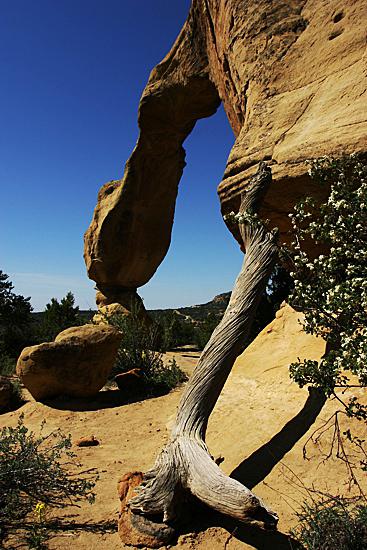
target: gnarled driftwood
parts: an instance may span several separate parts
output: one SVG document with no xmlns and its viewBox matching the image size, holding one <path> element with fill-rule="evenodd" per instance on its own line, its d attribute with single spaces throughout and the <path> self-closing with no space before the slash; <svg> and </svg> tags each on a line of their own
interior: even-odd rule
<svg viewBox="0 0 367 550">
<path fill-rule="evenodd" d="M 143 482 L 135 489 L 136 494 L 127 505 L 133 513 L 148 516 L 152 514 L 163 514 L 164 523 L 177 518 L 185 493 L 189 492 L 214 509 L 242 521 L 265 526 L 276 525 L 278 519 L 276 513 L 241 483 L 225 475 L 213 460 L 205 442 L 205 434 L 209 417 L 234 363 L 249 332 L 253 318 L 277 257 L 276 234 L 267 232 L 260 224 L 240 224 L 240 230 L 246 254 L 243 266 L 236 280 L 229 304 L 222 320 L 213 333 L 200 358 L 193 374 L 186 386 L 180 402 L 174 426 L 168 443 L 159 454 L 152 469 L 145 474 Z M 248 190 L 242 199 L 240 214 L 248 211 L 257 212 L 271 182 L 271 171 L 265 162 L 261 162 L 256 173 L 252 178 Z"/>
</svg>

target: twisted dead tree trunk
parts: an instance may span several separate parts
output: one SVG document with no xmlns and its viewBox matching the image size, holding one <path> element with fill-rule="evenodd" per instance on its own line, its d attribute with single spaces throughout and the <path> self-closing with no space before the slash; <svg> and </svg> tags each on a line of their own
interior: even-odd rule
<svg viewBox="0 0 367 550">
<path fill-rule="evenodd" d="M 177 518 L 185 493 L 189 492 L 214 509 L 242 521 L 264 525 L 276 525 L 278 519 L 276 514 L 259 498 L 239 482 L 226 476 L 214 462 L 205 443 L 205 435 L 209 417 L 242 346 L 247 337 L 260 300 L 277 258 L 277 235 L 268 232 L 259 224 L 240 224 L 240 230 L 246 252 L 244 263 L 235 283 L 229 304 L 222 320 L 211 336 L 183 393 L 170 439 L 158 456 L 152 469 L 145 474 L 143 482 L 135 489 L 136 495 L 127 503 L 132 513 L 147 516 L 154 514 L 163 514 L 163 523 Z M 248 190 L 242 199 L 240 213 L 251 211 L 256 214 L 271 182 L 271 171 L 265 162 L 260 162 L 257 172 L 252 178 Z"/>
</svg>

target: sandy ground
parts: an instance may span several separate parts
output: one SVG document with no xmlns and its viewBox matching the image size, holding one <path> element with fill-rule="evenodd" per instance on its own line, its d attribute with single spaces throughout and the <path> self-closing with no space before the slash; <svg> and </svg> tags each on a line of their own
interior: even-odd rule
<svg viewBox="0 0 367 550">
<path fill-rule="evenodd" d="M 324 405 L 320 399 L 299 388 L 289 379 L 288 364 L 297 357 L 320 358 L 324 351 L 323 341 L 305 334 L 298 322 L 299 314 L 286 305 L 278 312 L 277 317 L 257 338 L 237 360 L 210 419 L 207 434 L 207 442 L 213 456 L 223 456 L 222 469 L 249 487 L 280 515 L 278 532 L 269 532 L 246 526 L 218 514 L 197 503 L 191 504 L 191 515 L 167 548 L 243 550 L 247 549 L 284 550 L 297 547 L 288 531 L 296 524 L 295 512 L 304 500 L 316 495 L 313 491 L 321 491 L 333 494 L 350 494 L 345 466 L 335 455 L 324 461 L 330 447 L 332 429 L 326 431 L 321 441 L 310 440 L 307 446 L 308 460 L 303 457 L 302 447 L 315 430 L 321 427 L 339 407 L 331 400 Z M 16 425 L 20 412 L 24 413 L 24 424 L 37 433 L 42 420 L 46 420 L 45 433 L 60 428 L 63 433 L 72 435 L 72 441 L 93 435 L 100 443 L 97 447 L 73 447 L 82 470 L 100 478 L 95 488 L 97 496 L 94 505 L 82 501 L 79 508 L 68 506 L 49 515 L 49 522 L 58 517 L 60 526 L 51 532 L 48 544 L 51 549 L 115 550 L 124 547 L 117 533 L 119 506 L 116 487 L 118 479 L 126 472 L 134 470 L 145 471 L 153 465 L 156 456 L 168 439 L 182 391 L 180 387 L 166 396 L 129 403 L 126 394 L 117 389 L 103 390 L 93 399 L 82 401 L 58 400 L 45 404 L 34 401 L 28 393 L 29 400 L 20 410 L 0 415 L 0 426 Z M 189 375 L 198 360 L 198 353 L 188 351 L 170 354 Z M 365 438 L 367 425 L 357 422 L 353 428 L 355 434 Z M 367 491 L 366 475 L 359 474 L 358 480 L 362 488 Z M 342 431 L 349 425 L 343 415 L 339 415 Z M 15 538 L 4 546 L 21 548 Z M 367 398 L 363 390 L 356 390 L 360 400 Z"/>
</svg>

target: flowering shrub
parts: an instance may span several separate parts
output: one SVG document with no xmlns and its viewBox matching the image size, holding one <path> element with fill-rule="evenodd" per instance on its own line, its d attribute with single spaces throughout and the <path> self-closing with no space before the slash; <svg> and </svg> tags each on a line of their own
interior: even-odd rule
<svg viewBox="0 0 367 550">
<path fill-rule="evenodd" d="M 66 471 L 66 467 L 69 463 L 65 461 L 76 456 L 70 451 L 71 443 L 71 436 L 65 436 L 58 430 L 48 435 L 41 435 L 45 422 L 41 426 L 41 432 L 38 437 L 23 424 L 24 414 L 19 416 L 17 427 L 4 427 L 0 433 L 0 541 L 11 531 L 19 527 L 19 520 L 24 517 L 34 508 L 36 521 L 36 532 L 41 521 L 45 519 L 45 506 L 54 507 L 62 507 L 66 502 L 70 505 L 84 499 L 93 504 L 95 495 L 93 489 L 98 478 L 94 479 L 78 478 Z"/>
<path fill-rule="evenodd" d="M 291 261 L 294 289 L 289 302 L 304 313 L 304 328 L 306 332 L 323 338 L 327 343 L 326 355 L 319 361 L 303 359 L 289 365 L 291 377 L 301 386 L 310 385 L 319 389 L 328 397 L 335 396 L 344 406 L 348 416 L 367 420 L 367 409 L 354 398 L 345 403 L 335 392 L 337 387 L 345 388 L 350 386 L 350 373 L 357 376 L 360 387 L 367 384 L 367 166 L 358 154 L 336 158 L 326 156 L 308 162 L 310 176 L 319 180 L 321 185 L 330 185 L 330 191 L 327 201 L 319 205 L 311 196 L 301 200 L 290 215 L 294 238 L 291 249 L 280 248 L 279 254 L 282 261 Z M 264 222 L 250 211 L 236 214 L 232 212 L 225 217 L 226 221 L 264 227 L 266 230 L 268 222 Z M 305 239 L 326 250 L 313 260 L 305 250 Z"/>
<path fill-rule="evenodd" d="M 341 158 L 331 158 L 327 156 L 309 162 L 309 174 L 323 184 L 331 182 L 330 193 L 326 202 L 318 206 L 310 196 L 297 204 L 294 213 L 290 214 L 294 235 L 291 254 L 294 270 L 291 274 L 294 278 L 295 287 L 290 302 L 304 313 L 304 328 L 306 332 L 323 338 L 327 343 L 325 356 L 319 361 L 304 359 L 290 365 L 291 376 L 301 387 L 309 384 L 320 389 L 329 397 L 333 395 L 342 402 L 349 416 L 367 420 L 367 409 L 354 398 L 347 403 L 334 393 L 337 387 L 346 388 L 350 383 L 350 373 L 356 375 L 361 386 L 367 385 L 367 229 L 366 225 L 367 205 L 367 168 L 357 155 L 345 156 Z M 311 239 L 315 245 L 322 245 L 328 251 L 312 260 L 304 249 L 305 238 Z"/>
</svg>

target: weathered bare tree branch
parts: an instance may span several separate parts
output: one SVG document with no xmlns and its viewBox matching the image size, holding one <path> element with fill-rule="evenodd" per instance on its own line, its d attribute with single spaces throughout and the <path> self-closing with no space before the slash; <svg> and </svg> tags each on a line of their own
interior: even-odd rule
<svg viewBox="0 0 367 550">
<path fill-rule="evenodd" d="M 276 525 L 278 519 L 276 513 L 248 489 L 237 481 L 226 476 L 214 462 L 205 443 L 205 435 L 209 417 L 242 346 L 247 337 L 260 300 L 277 258 L 276 235 L 267 232 L 260 224 L 245 225 L 241 223 L 240 230 L 246 252 L 244 263 L 235 283 L 231 298 L 223 318 L 203 351 L 193 374 L 186 386 L 180 402 L 170 440 L 160 453 L 152 469 L 145 474 L 143 483 L 135 489 L 136 495 L 127 503 L 133 514 L 163 514 L 164 523 L 179 516 L 180 505 L 186 493 L 190 492 L 215 510 L 243 521 L 263 525 Z M 271 169 L 262 161 L 250 182 L 249 188 L 242 199 L 240 212 L 257 212 L 271 182 Z"/>
</svg>

